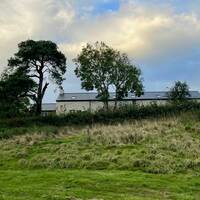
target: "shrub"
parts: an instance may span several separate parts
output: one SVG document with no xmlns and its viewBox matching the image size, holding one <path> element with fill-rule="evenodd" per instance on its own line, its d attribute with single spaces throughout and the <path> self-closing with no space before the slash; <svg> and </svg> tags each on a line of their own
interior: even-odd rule
<svg viewBox="0 0 200 200">
<path fill-rule="evenodd" d="M 195 111 L 200 109 L 200 103 L 194 101 L 186 102 L 176 104 L 172 104 L 160 105 L 153 103 L 149 105 L 145 106 L 137 106 L 136 104 L 123 106 L 120 107 L 114 111 L 110 109 L 109 111 L 100 110 L 94 113 L 89 112 L 87 111 L 83 112 L 69 113 L 65 115 L 59 116 L 50 116 L 42 117 L 42 116 L 14 118 L 8 119 L 0 119 L 0 137 L 2 138 L 9 137 L 16 134 L 12 131 L 14 131 L 19 135 L 19 131 L 23 133 L 25 130 L 19 130 L 16 128 L 40 126 L 57 126 L 55 127 L 70 125 L 90 125 L 94 123 L 102 123 L 109 124 L 121 122 L 131 119 L 154 118 L 163 116 L 164 117 L 170 115 L 176 115 L 182 112 Z M 16 130 L 9 131 L 10 128 L 15 128 Z"/>
</svg>

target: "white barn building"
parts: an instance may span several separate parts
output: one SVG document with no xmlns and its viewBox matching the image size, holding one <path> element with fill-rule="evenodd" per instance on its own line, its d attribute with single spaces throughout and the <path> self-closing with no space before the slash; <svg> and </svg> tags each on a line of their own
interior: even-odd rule
<svg viewBox="0 0 200 200">
<path fill-rule="evenodd" d="M 101 108 L 103 108 L 103 102 L 98 98 L 97 97 L 97 93 L 61 93 L 58 97 L 56 101 L 56 105 L 54 104 L 50 105 L 53 107 L 51 109 L 47 106 L 51 111 L 52 114 L 52 109 L 56 109 L 56 114 L 59 114 L 58 115 L 67 113 L 71 112 L 82 111 L 86 111 L 88 110 L 93 112 Z M 137 97 L 133 94 L 135 93 L 129 93 L 127 97 L 126 97 L 121 101 L 117 103 L 120 104 L 129 104 L 136 103 L 141 105 L 145 105 L 151 103 L 151 102 L 155 102 L 159 104 L 165 104 L 168 99 L 167 94 L 166 92 L 144 92 L 143 96 Z M 197 91 L 191 91 L 190 93 L 190 97 L 188 97 L 188 99 L 193 100 L 200 100 L 200 93 Z M 110 93 L 109 106 L 114 106 L 115 100 L 115 93 Z M 45 112 L 45 110 L 42 111 Z"/>
</svg>

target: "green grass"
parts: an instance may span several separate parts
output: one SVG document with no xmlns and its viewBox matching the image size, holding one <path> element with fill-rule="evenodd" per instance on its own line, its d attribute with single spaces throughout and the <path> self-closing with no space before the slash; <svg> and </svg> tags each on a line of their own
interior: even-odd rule
<svg viewBox="0 0 200 200">
<path fill-rule="evenodd" d="M 200 177 L 195 175 L 153 175 L 140 172 L 120 171 L 99 171 L 77 170 L 22 170 L 17 171 L 9 170 L 0 171 L 0 199 L 11 200 L 30 200 L 41 199 L 52 200 L 81 199 L 98 199 L 119 200 L 123 199 L 126 200 L 139 200 L 146 199 L 150 200 L 163 199 L 182 199 L 180 200 L 196 199 L 200 199 Z"/>
<path fill-rule="evenodd" d="M 178 117 L 175 117 L 137 121 L 131 121 L 120 124 L 110 125 L 95 125 L 92 127 L 77 128 L 69 127 L 61 127 L 57 129 L 54 127 L 36 127 L 27 131 L 7 139 L 0 140 L 0 200 L 21 200 L 26 199 L 30 200 L 35 199 L 59 200 L 74 199 L 105 199 L 146 200 L 161 199 L 196 200 L 200 199 L 200 123 L 199 116 L 195 113 L 187 113 Z"/>
</svg>

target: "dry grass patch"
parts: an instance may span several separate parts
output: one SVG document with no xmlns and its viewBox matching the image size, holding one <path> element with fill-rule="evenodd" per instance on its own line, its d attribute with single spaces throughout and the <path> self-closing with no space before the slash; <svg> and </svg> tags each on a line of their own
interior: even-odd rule
<svg viewBox="0 0 200 200">
<path fill-rule="evenodd" d="M 17 136 L 7 140 L 0 141 L 1 148 L 0 153 L 1 159 L 0 164 L 5 167 L 12 167 L 13 163 L 20 168 L 54 168 L 77 169 L 109 169 L 140 170 L 152 173 L 173 173 L 191 170 L 200 171 L 200 136 L 199 131 L 200 123 L 198 119 L 194 117 L 188 118 L 186 122 L 186 116 L 178 116 L 180 117 L 162 118 L 158 120 L 152 120 L 130 121 L 125 123 L 113 125 L 93 125 L 95 126 L 79 129 L 66 127 L 56 131 L 43 132 L 28 134 L 21 136 Z"/>
<path fill-rule="evenodd" d="M 149 120 L 135 121 L 121 124 L 113 125 L 97 125 L 89 129 L 89 128 L 84 131 L 88 141 L 91 142 L 95 142 L 96 144 L 111 145 L 135 144 L 139 144 L 146 141 L 159 137 L 163 137 L 163 136 L 168 134 L 172 131 L 174 126 L 176 129 L 181 126 L 179 119 L 174 117 L 175 118 L 163 118 L 159 120 Z"/>
</svg>

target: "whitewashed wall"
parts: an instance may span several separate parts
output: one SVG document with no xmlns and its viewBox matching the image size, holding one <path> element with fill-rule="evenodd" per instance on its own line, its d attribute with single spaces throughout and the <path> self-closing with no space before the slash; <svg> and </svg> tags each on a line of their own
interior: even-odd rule
<svg viewBox="0 0 200 200">
<path fill-rule="evenodd" d="M 135 102 L 139 105 L 145 105 L 143 106 L 148 105 L 152 103 L 155 103 L 159 105 L 165 105 L 167 102 L 167 100 L 139 100 L 141 101 L 137 101 Z"/>
<path fill-rule="evenodd" d="M 95 111 L 103 108 L 104 107 L 104 103 L 99 101 L 91 101 L 91 111 Z"/>
<path fill-rule="evenodd" d="M 84 111 L 89 110 L 89 102 L 79 102 L 75 101 L 73 102 L 57 102 L 57 108 L 56 112 L 58 115 L 68 113 L 74 111 Z"/>
<path fill-rule="evenodd" d="M 103 108 L 103 102 L 97 101 L 74 101 L 72 102 L 57 102 L 56 108 L 56 112 L 58 115 L 63 114 L 64 114 L 75 111 L 86 111 L 88 110 L 95 111 L 99 109 Z M 164 104 L 168 101 L 161 100 L 163 101 L 155 100 L 157 101 L 142 100 L 140 101 L 136 101 L 137 104 L 142 105 L 147 105 L 153 102 L 155 102 L 158 104 Z M 131 104 L 133 104 L 133 101 L 122 101 L 118 102 L 118 105 Z M 109 107 L 114 107 L 115 103 L 114 101 L 109 101 Z"/>
</svg>

